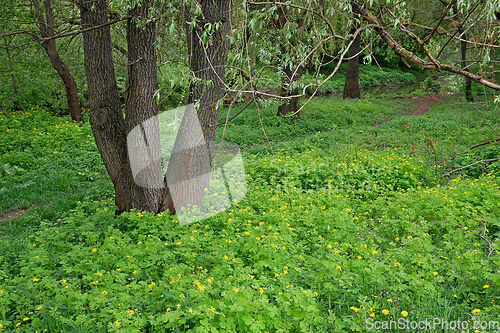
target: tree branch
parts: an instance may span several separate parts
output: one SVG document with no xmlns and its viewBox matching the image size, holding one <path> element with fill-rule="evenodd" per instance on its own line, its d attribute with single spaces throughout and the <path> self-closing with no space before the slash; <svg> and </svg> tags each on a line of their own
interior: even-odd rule
<svg viewBox="0 0 500 333">
<path fill-rule="evenodd" d="M 496 90 L 500 90 L 500 85 L 496 84 L 468 71 L 450 65 L 438 63 L 438 61 L 434 62 L 427 62 L 407 50 L 395 41 L 393 37 L 388 32 L 379 22 L 377 18 L 366 9 L 362 4 L 357 1 L 352 1 L 353 5 L 357 7 L 364 19 L 370 23 L 377 25 L 376 30 L 391 48 L 397 53 L 407 58 L 424 68 L 430 69 L 443 70 L 461 75 L 465 77 L 468 77 L 481 84 Z"/>
</svg>

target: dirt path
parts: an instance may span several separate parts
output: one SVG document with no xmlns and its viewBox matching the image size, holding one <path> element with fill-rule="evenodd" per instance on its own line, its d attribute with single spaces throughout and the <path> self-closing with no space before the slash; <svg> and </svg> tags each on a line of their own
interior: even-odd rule
<svg viewBox="0 0 500 333">
<path fill-rule="evenodd" d="M 403 100 L 412 101 L 410 102 L 415 102 L 417 105 L 416 109 L 411 113 L 413 116 L 417 116 L 422 115 L 428 112 L 431 107 L 436 103 L 442 101 L 446 98 L 453 97 L 457 97 L 461 95 L 427 95 L 429 96 L 424 96 L 407 98 L 403 98 Z"/>
<path fill-rule="evenodd" d="M 12 211 L 8 211 L 0 212 L 0 222 L 3 221 L 7 220 L 11 218 L 15 218 L 18 217 L 23 214 L 26 210 L 21 209 L 21 210 Z"/>
</svg>

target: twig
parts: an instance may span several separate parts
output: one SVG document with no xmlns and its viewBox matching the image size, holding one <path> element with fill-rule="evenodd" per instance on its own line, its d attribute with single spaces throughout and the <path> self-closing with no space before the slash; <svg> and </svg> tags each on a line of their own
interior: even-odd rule
<svg viewBox="0 0 500 333">
<path fill-rule="evenodd" d="M 500 138 L 496 138 L 498 139 L 492 139 L 475 145 L 469 148 L 469 150 L 471 150 L 478 147 L 489 144 L 495 142 L 500 141 Z"/>
<path fill-rule="evenodd" d="M 471 232 L 475 235 L 481 238 L 488 243 L 489 247 L 489 252 L 488 256 L 489 258 L 494 251 L 492 247 L 492 241 L 487 238 L 484 235 L 486 235 L 487 231 L 486 227 L 487 221 L 483 218 L 482 228 L 483 230 L 483 235 L 475 232 L 469 228 L 455 223 L 449 222 L 445 219 L 436 221 L 437 222 L 443 222 L 447 224 L 459 227 L 463 229 Z M 423 217 L 428 217 L 437 218 L 436 216 L 425 216 Z M 434 221 L 430 221 L 428 222 L 432 222 Z"/>
<path fill-rule="evenodd" d="M 500 158 L 497 158 L 493 159 L 487 159 L 481 160 L 471 164 L 455 169 L 441 176 L 442 177 L 444 177 L 456 172 L 460 171 L 467 168 L 483 162 L 489 162 L 496 161 L 500 160 Z"/>
</svg>

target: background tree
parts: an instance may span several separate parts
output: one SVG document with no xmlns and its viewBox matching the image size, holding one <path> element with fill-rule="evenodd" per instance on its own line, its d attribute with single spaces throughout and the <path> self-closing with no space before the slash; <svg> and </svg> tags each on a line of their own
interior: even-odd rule
<svg viewBox="0 0 500 333">
<path fill-rule="evenodd" d="M 343 98 L 360 98 L 361 96 L 359 84 L 359 57 L 361 41 L 361 34 L 359 33 L 354 37 L 348 53 L 348 62 L 346 74 L 345 84 L 343 92 Z M 353 8 L 353 13 L 351 33 L 354 35 L 359 27 L 359 16 L 357 13 L 355 8 Z"/>
<path fill-rule="evenodd" d="M 56 47 L 56 42 L 54 38 L 55 34 L 54 17 L 53 19 L 52 6 L 50 0 L 44 0 L 45 18 L 40 4 L 38 0 L 31 0 L 36 11 L 39 28 L 42 38 L 40 41 L 48 56 L 55 70 L 56 70 L 63 81 L 66 89 L 66 93 L 69 111 L 73 120 L 78 122 L 83 120 L 82 112 L 80 106 L 77 86 L 76 82 L 65 64 L 60 57 Z"/>
</svg>

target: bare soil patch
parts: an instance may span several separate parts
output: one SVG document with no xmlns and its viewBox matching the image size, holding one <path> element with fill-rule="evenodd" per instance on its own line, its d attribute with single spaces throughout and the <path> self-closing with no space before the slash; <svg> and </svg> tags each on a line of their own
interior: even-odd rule
<svg viewBox="0 0 500 333">
<path fill-rule="evenodd" d="M 454 97 L 458 97 L 461 95 L 454 95 L 448 94 L 446 95 L 433 95 L 414 97 L 408 98 L 404 98 L 402 99 L 409 101 L 414 102 L 418 105 L 417 106 L 414 111 L 410 112 L 413 116 L 417 116 L 422 115 L 428 112 L 431 107 L 436 103 L 442 101 L 446 98 Z"/>
<path fill-rule="evenodd" d="M 14 211 L 4 211 L 0 212 L 0 222 L 3 221 L 13 218 L 16 218 L 23 214 L 26 210 L 22 209 Z"/>
</svg>

